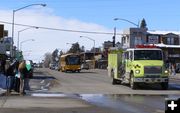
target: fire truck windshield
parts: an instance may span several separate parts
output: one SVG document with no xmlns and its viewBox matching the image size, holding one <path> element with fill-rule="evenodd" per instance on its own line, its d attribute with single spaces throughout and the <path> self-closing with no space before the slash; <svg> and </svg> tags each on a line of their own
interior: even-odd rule
<svg viewBox="0 0 180 113">
<path fill-rule="evenodd" d="M 162 52 L 159 50 L 135 50 L 134 53 L 134 60 L 162 60 Z"/>
</svg>

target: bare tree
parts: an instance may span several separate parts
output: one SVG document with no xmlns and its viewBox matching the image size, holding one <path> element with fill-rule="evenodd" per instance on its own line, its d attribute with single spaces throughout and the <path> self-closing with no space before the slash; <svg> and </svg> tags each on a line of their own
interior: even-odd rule
<svg viewBox="0 0 180 113">
<path fill-rule="evenodd" d="M 52 54 L 52 62 L 54 63 L 58 62 L 59 58 L 58 54 L 59 50 L 57 49 L 55 49 Z"/>
<path fill-rule="evenodd" d="M 47 68 L 48 68 L 50 63 L 51 63 L 52 55 L 51 53 L 45 53 L 44 58 L 45 56 L 44 63 L 44 67 Z"/>
</svg>

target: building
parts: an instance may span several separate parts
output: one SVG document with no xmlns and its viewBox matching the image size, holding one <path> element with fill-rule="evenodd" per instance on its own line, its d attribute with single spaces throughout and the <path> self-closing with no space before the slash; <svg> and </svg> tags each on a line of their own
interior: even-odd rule
<svg viewBox="0 0 180 113">
<path fill-rule="evenodd" d="M 103 46 L 103 50 L 110 49 L 108 48 L 113 47 L 113 42 L 109 41 L 104 41 Z"/>
<path fill-rule="evenodd" d="M 145 44 L 146 42 L 147 29 L 141 28 L 131 28 L 123 30 L 123 35 L 121 40 L 122 46 L 122 48 L 133 48 L 137 46 L 135 45 Z"/>
<path fill-rule="evenodd" d="M 122 39 L 122 48 L 134 48 L 137 46 L 135 45 L 149 44 L 154 45 L 162 49 L 164 54 L 164 57 L 166 61 L 172 63 L 176 65 L 176 70 L 179 69 L 180 71 L 180 38 L 179 34 L 177 34 L 169 32 L 163 33 L 157 32 L 147 31 L 147 29 L 139 28 L 128 28 L 130 29 L 123 30 L 123 35 L 121 41 Z"/>
</svg>

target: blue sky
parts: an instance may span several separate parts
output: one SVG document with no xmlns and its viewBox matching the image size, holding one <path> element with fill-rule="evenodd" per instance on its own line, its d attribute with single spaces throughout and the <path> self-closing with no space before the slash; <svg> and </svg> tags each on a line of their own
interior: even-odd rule
<svg viewBox="0 0 180 113">
<path fill-rule="evenodd" d="M 136 23 L 144 18 L 145 18 L 146 21 L 149 28 L 150 29 L 157 30 L 155 29 L 162 30 L 179 30 L 180 28 L 180 15 L 179 10 L 180 12 L 180 6 L 179 8 L 180 1 L 178 0 L 4 0 L 6 1 L 1 1 L 0 7 L 3 8 L 11 10 L 14 9 L 21 7 L 28 4 L 37 3 L 46 3 L 48 8 L 51 8 L 54 12 L 55 15 L 60 16 L 66 18 L 71 18 L 92 23 L 96 23 L 105 26 L 109 28 L 114 28 L 112 27 L 117 26 L 119 29 L 124 28 L 131 27 L 132 25 L 126 22 L 121 21 L 115 22 L 114 23 L 113 18 L 117 17 L 126 19 Z"/>
<path fill-rule="evenodd" d="M 173 31 L 180 31 L 180 6 L 179 8 L 180 0 L 1 0 L 0 7 L 0 21 L 5 21 L 12 22 L 12 10 L 14 10 L 31 4 L 42 3 L 48 4 L 46 7 L 41 7 L 37 6 L 29 7 L 20 11 L 16 12 L 15 17 L 15 23 L 25 24 L 39 26 L 55 28 L 76 30 L 87 31 L 113 32 L 113 28 L 117 27 L 119 33 L 126 28 L 133 27 L 137 27 L 125 21 L 114 21 L 113 19 L 117 17 L 120 18 L 126 19 L 135 23 L 138 24 L 138 22 L 145 18 L 147 24 L 148 30 Z M 28 42 L 25 44 L 23 44 L 23 51 L 33 51 L 25 55 L 27 59 L 42 59 L 44 54 L 47 52 L 51 52 L 57 48 L 65 52 L 72 46 L 65 43 L 73 43 L 78 42 L 81 46 L 85 46 L 85 49 L 88 50 L 92 48 L 93 44 L 91 40 L 79 38 L 80 35 L 87 36 L 93 38 L 96 42 L 96 47 L 102 47 L 102 43 L 108 40 L 112 40 L 112 35 L 108 35 L 88 34 L 67 32 L 53 31 L 41 29 L 31 29 L 21 32 L 20 38 L 20 42 L 26 40 L 33 38 L 36 41 L 32 42 Z M 17 32 L 21 30 L 27 28 L 25 27 L 15 26 L 15 35 L 14 40 L 16 46 L 17 43 Z M 9 36 L 11 36 L 11 25 L 6 24 L 5 29 L 9 31 Z M 121 36 L 117 36 L 116 38 L 117 42 L 121 40 Z"/>
</svg>

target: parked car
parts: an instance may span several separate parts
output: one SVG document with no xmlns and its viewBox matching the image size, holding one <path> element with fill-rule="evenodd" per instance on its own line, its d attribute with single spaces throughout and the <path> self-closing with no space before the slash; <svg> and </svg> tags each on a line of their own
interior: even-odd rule
<svg viewBox="0 0 180 113">
<path fill-rule="evenodd" d="M 83 63 L 82 65 L 81 63 L 81 69 L 85 69 L 88 70 L 89 69 L 89 65 L 87 63 Z"/>
<path fill-rule="evenodd" d="M 49 63 L 49 68 L 53 70 L 55 69 L 55 64 L 51 63 L 50 65 Z"/>
</svg>

